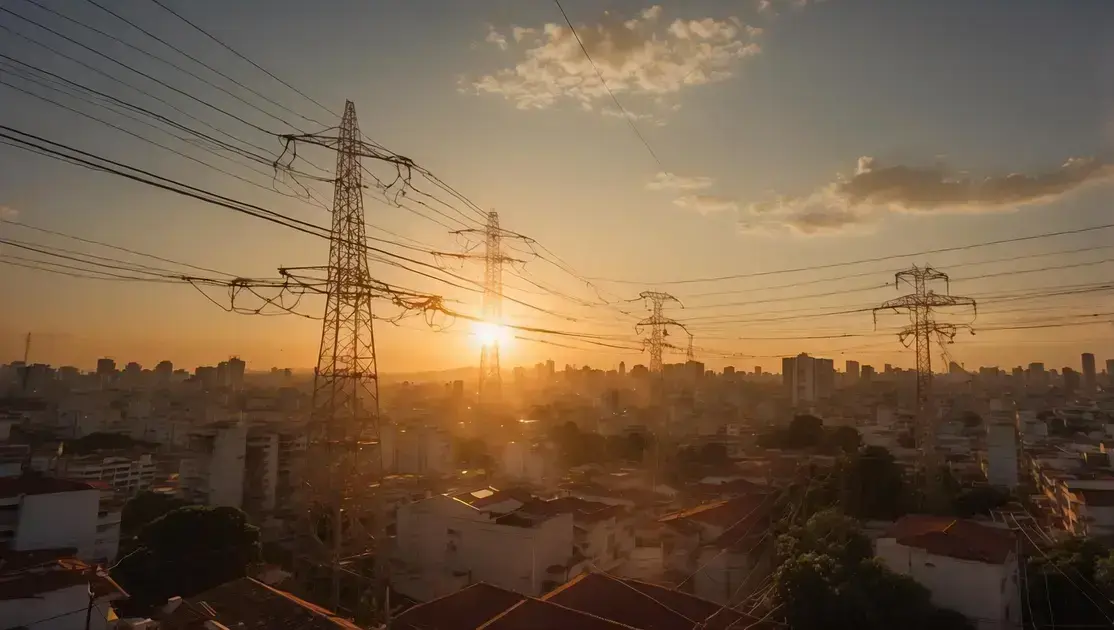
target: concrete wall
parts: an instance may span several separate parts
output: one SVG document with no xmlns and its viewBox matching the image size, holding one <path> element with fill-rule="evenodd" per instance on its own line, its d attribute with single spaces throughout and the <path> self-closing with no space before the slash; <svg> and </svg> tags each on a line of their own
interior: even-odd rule
<svg viewBox="0 0 1114 630">
<path fill-rule="evenodd" d="M 78 558 L 92 560 L 96 559 L 95 543 L 100 497 L 100 491 L 95 489 L 78 491 L 24 496 L 21 501 L 18 523 L 12 549 L 19 551 L 69 547 L 78 548 Z"/>
<path fill-rule="evenodd" d="M 892 571 L 912 577 L 931 591 L 933 604 L 964 614 L 980 630 L 1017 630 L 1021 628 L 1021 601 L 1018 565 L 1016 556 L 1012 554 L 1005 564 L 1001 565 L 970 561 L 930 554 L 923 550 L 898 544 L 893 538 L 881 538 L 876 541 L 876 554 Z"/>
<path fill-rule="evenodd" d="M 96 602 L 92 612 L 90 626 L 85 625 L 86 612 L 89 602 L 86 583 L 62 589 L 40 594 L 33 598 L 0 600 L 0 627 L 7 628 L 27 627 L 36 630 L 106 630 L 109 626 L 106 619 L 110 606 L 106 601 Z"/>
<path fill-rule="evenodd" d="M 244 480 L 244 467 L 246 448 L 247 427 L 243 424 L 222 429 L 217 433 L 210 462 L 209 479 L 209 505 L 216 507 L 224 506 L 242 508 Z"/>
</svg>

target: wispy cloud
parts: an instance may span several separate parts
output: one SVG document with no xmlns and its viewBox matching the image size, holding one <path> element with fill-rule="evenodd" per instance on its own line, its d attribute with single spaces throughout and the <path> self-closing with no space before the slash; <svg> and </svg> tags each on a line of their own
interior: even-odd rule
<svg viewBox="0 0 1114 630">
<path fill-rule="evenodd" d="M 485 41 L 515 54 L 518 60 L 514 65 L 469 81 L 469 92 L 500 95 L 521 109 L 543 109 L 565 100 L 590 105 L 610 98 L 606 88 L 617 94 L 636 94 L 654 97 L 675 94 L 687 88 L 724 81 L 735 75 L 739 60 L 761 52 L 754 40 L 761 30 L 747 27 L 737 17 L 721 20 L 711 18 L 663 21 L 663 7 L 656 5 L 642 11 L 637 17 L 625 21 L 607 13 L 599 24 L 577 25 L 577 31 L 607 85 L 602 82 L 567 25 L 548 23 L 538 28 L 512 27 L 509 37 L 492 27 Z"/>
<path fill-rule="evenodd" d="M 9 207 L 0 205 L 0 219 L 15 220 L 19 218 L 19 212 L 14 208 Z"/>
<path fill-rule="evenodd" d="M 739 207 L 738 202 L 732 199 L 715 195 L 697 194 L 687 195 L 676 198 L 673 203 L 679 207 L 695 211 L 700 214 L 705 215 L 728 211 L 737 211 Z"/>
<path fill-rule="evenodd" d="M 781 197 L 748 206 L 741 219 L 741 226 L 746 230 L 781 228 L 804 234 L 834 233 L 873 222 L 888 212 L 915 213 L 973 213 L 1014 211 L 1023 206 L 1048 203 L 1091 183 L 1108 180 L 1114 175 L 1114 168 L 1091 158 L 1071 158 L 1058 168 L 1032 175 L 1015 173 L 974 179 L 966 176 L 952 176 L 942 167 L 882 166 L 872 157 L 862 157 L 858 161 L 854 174 L 849 177 L 837 177 L 834 181 L 807 195 L 796 197 Z"/>
<path fill-rule="evenodd" d="M 712 178 L 701 176 L 682 176 L 669 172 L 658 172 L 647 184 L 647 189 L 654 190 L 685 191 L 700 190 L 709 188 L 715 183 Z"/>
</svg>

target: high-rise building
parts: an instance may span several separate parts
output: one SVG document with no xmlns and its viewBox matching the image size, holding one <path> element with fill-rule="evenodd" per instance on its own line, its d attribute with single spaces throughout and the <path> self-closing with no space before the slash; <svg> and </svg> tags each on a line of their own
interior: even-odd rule
<svg viewBox="0 0 1114 630">
<path fill-rule="evenodd" d="M 163 360 L 157 364 L 154 370 L 157 382 L 162 385 L 166 385 L 170 382 L 173 372 L 173 365 L 171 361 L 167 360 Z"/>
<path fill-rule="evenodd" d="M 761 366 L 754 366 L 754 375 L 758 376 L 762 375 L 762 370 Z"/>
<path fill-rule="evenodd" d="M 114 360 L 110 358 L 102 358 L 97 361 L 96 375 L 104 377 L 110 376 L 116 373 L 116 364 Z"/>
<path fill-rule="evenodd" d="M 886 374 L 890 374 L 893 370 L 892 365 L 888 363 L 884 364 L 884 373 Z"/>
<path fill-rule="evenodd" d="M 618 368 L 618 372 L 619 376 L 625 376 L 626 374 L 626 367 L 625 362 L 621 361 L 619 364 Z"/>
<path fill-rule="evenodd" d="M 546 361 L 546 369 L 547 375 L 550 380 L 553 380 L 556 372 L 555 363 L 552 359 Z"/>
<path fill-rule="evenodd" d="M 237 390 L 242 389 L 246 367 L 246 363 L 237 357 L 232 357 L 228 362 L 228 384 L 232 389 Z"/>
<path fill-rule="evenodd" d="M 1106 373 L 1108 384 L 1114 383 L 1114 359 L 1107 359 L 1105 363 L 1106 367 Z"/>
<path fill-rule="evenodd" d="M 723 371 L 723 376 L 730 378 L 734 377 L 736 371 L 734 366 L 726 366 Z"/>
<path fill-rule="evenodd" d="M 863 365 L 861 368 L 861 380 L 864 382 L 870 382 L 873 378 L 875 374 L 875 369 L 870 365 Z"/>
<path fill-rule="evenodd" d="M 1063 388 L 1065 393 L 1069 395 L 1076 393 L 1079 389 L 1081 385 L 1081 381 L 1080 374 L 1068 366 L 1062 369 L 1063 381 Z"/>
<path fill-rule="evenodd" d="M 1097 389 L 1096 366 L 1094 353 L 1084 353 L 1081 355 L 1082 371 L 1082 376 L 1084 391 L 1088 393 L 1093 393 Z"/>
<path fill-rule="evenodd" d="M 831 395 L 834 383 L 834 365 L 831 359 L 815 358 L 803 353 L 795 357 L 787 357 L 782 359 L 782 370 L 783 384 L 790 396 L 793 406 L 797 406 L 818 401 Z"/>
<path fill-rule="evenodd" d="M 848 360 L 845 364 L 845 371 L 847 380 L 851 383 L 857 382 L 860 377 L 860 365 L 858 361 Z"/>
<path fill-rule="evenodd" d="M 1029 364 L 1028 371 L 1029 387 L 1043 388 L 1048 386 L 1048 376 L 1043 363 L 1036 362 Z"/>
</svg>

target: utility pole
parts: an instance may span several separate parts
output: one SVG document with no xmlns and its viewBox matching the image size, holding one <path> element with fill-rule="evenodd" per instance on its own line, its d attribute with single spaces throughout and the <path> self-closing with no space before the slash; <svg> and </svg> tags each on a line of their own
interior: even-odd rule
<svg viewBox="0 0 1114 630">
<path fill-rule="evenodd" d="M 682 324 L 664 316 L 664 305 L 668 302 L 675 302 L 683 307 L 678 299 L 667 293 L 652 291 L 644 291 L 638 296 L 646 302 L 651 313 L 650 317 L 643 319 L 636 324 L 636 333 L 641 334 L 645 327 L 650 326 L 650 336 L 648 340 L 644 340 L 644 344 L 649 346 L 651 356 L 649 369 L 651 373 L 660 374 L 663 369 L 662 358 L 663 348 L 666 344 L 665 339 L 668 334 L 667 327 L 672 325 L 684 328 Z"/>
<path fill-rule="evenodd" d="M 909 312 L 911 323 L 897 334 L 904 347 L 909 347 L 911 338 L 916 352 L 916 419 L 915 440 L 919 451 L 921 472 L 923 476 L 925 502 L 932 506 L 938 505 L 942 498 L 942 478 L 936 444 L 937 414 L 932 395 L 933 374 L 931 364 L 931 344 L 934 336 L 940 343 L 951 343 L 960 328 L 970 329 L 970 325 L 959 325 L 937 322 L 932 310 L 946 307 L 969 306 L 977 313 L 976 301 L 971 298 L 950 295 L 948 275 L 929 266 L 913 267 L 895 274 L 895 287 L 900 289 L 902 283 L 908 284 L 914 292 L 889 301 L 874 309 L 875 319 L 878 311 Z M 929 289 L 928 284 L 941 281 L 945 284 L 945 292 L 941 294 Z"/>
<path fill-rule="evenodd" d="M 686 360 L 690 362 L 695 361 L 695 358 L 693 344 L 693 335 L 690 331 L 688 334 L 688 343 L 686 353 Z"/>
<path fill-rule="evenodd" d="M 353 102 L 347 100 L 338 134 L 327 143 L 338 152 L 327 280 L 327 296 L 317 363 L 314 374 L 312 413 L 310 424 L 307 480 L 310 485 L 310 533 L 325 558 L 331 577 L 330 605 L 333 610 L 357 613 L 358 603 L 346 608 L 342 599 L 342 576 L 351 572 L 341 564 L 348 555 L 360 554 L 368 548 L 367 534 L 360 535 L 366 511 L 379 501 L 372 483 L 382 476 L 382 462 L 379 443 L 379 394 L 373 326 L 372 293 L 365 289 L 372 284 L 367 258 L 361 165 L 362 145 Z M 376 508 L 372 516 L 376 524 L 376 558 L 387 554 L 384 515 Z M 377 585 L 387 578 L 377 571 Z"/>
</svg>

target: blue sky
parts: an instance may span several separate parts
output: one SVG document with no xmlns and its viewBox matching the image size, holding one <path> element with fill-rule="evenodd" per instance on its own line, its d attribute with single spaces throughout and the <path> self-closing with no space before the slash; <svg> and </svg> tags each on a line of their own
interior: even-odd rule
<svg viewBox="0 0 1114 630">
<path fill-rule="evenodd" d="M 610 298 L 631 298 L 647 287 L 674 291 L 687 307 L 676 319 L 796 309 L 801 313 L 881 302 L 898 294 L 893 288 L 807 299 L 799 296 L 884 284 L 902 265 L 931 263 L 957 277 L 1080 263 L 1086 266 L 955 283 L 954 292 L 992 300 L 995 293 L 1106 281 L 1108 250 L 952 269 L 954 265 L 1106 244 L 1108 231 L 848 268 L 720 283 L 669 285 L 670 280 L 795 268 L 1095 225 L 1109 221 L 1108 161 L 1114 132 L 1114 7 L 1107 2 L 786 0 L 664 3 L 566 0 L 564 5 L 612 88 L 662 163 L 651 158 L 574 48 L 555 4 L 546 1 L 242 2 L 165 2 L 304 92 L 339 112 L 346 98 L 356 103 L 362 128 L 370 137 L 424 165 L 479 204 L 499 211 L 505 227 L 536 238 L 586 276 L 646 281 L 646 285 L 599 282 Z M 190 288 L 78 280 L 7 266 L 0 268 L 0 290 L 20 297 L 0 312 L 0 350 L 18 355 L 21 332 L 37 333 L 43 360 L 89 365 L 101 353 L 151 363 L 165 356 L 189 366 L 239 353 L 254 367 L 312 365 L 317 337 L 312 320 L 237 316 L 222 312 Z M 246 276 L 271 274 L 278 265 L 323 264 L 325 243 L 217 209 L 0 146 L 0 204 L 20 221 Z M 326 212 L 228 177 L 0 85 L 0 122 L 325 225 Z M 894 338 L 875 336 L 869 312 L 831 318 L 691 326 L 710 364 L 776 367 L 778 355 L 805 351 L 877 363 L 911 364 Z M 950 352 L 969 367 L 1043 360 L 1052 366 L 1075 365 L 1082 350 L 1114 356 L 1109 325 L 991 332 L 955 343 Z M 122 0 L 112 9 L 298 112 L 322 119 L 324 112 L 145 0 Z M 417 319 L 377 334 L 385 371 L 470 365 L 478 353 L 462 322 L 439 336 Z M 21 0 L 3 5 L 269 129 L 292 131 L 206 86 Z M 107 72 L 131 80 L 222 129 L 277 150 L 277 141 L 5 14 L 0 24 L 58 47 Z M 594 334 L 634 335 L 628 318 L 606 307 L 587 308 L 554 296 L 514 295 L 575 316 L 577 322 L 507 308 L 512 322 Z M 975 328 L 1114 310 L 1105 293 L 1023 303 L 1033 314 L 1009 313 L 1015 302 L 987 308 Z M 0 52 L 124 97 L 120 86 L 2 31 Z M 461 245 L 441 228 L 401 210 L 368 200 L 368 222 L 448 250 Z M 43 5 L 188 66 L 183 59 L 86 3 L 38 0 Z M 547 356 L 571 363 L 637 362 L 639 357 L 518 342 L 504 352 L 504 363 L 531 363 Z M 536 260 L 525 265 L 532 277 L 589 301 L 596 292 Z M 379 277 L 472 301 L 461 308 L 478 313 L 474 299 L 384 268 Z M 878 275 L 775 289 L 769 287 L 869 271 Z M 3 238 L 46 238 L 19 227 L 0 223 Z M 837 340 L 791 339 L 815 333 L 869 335 Z M 480 266 L 467 262 L 452 271 L 479 280 Z M 333 163 L 324 151 L 311 158 L 324 167 Z M 732 297 L 695 295 L 738 290 Z M 903 321 L 882 319 L 883 332 Z"/>
</svg>

